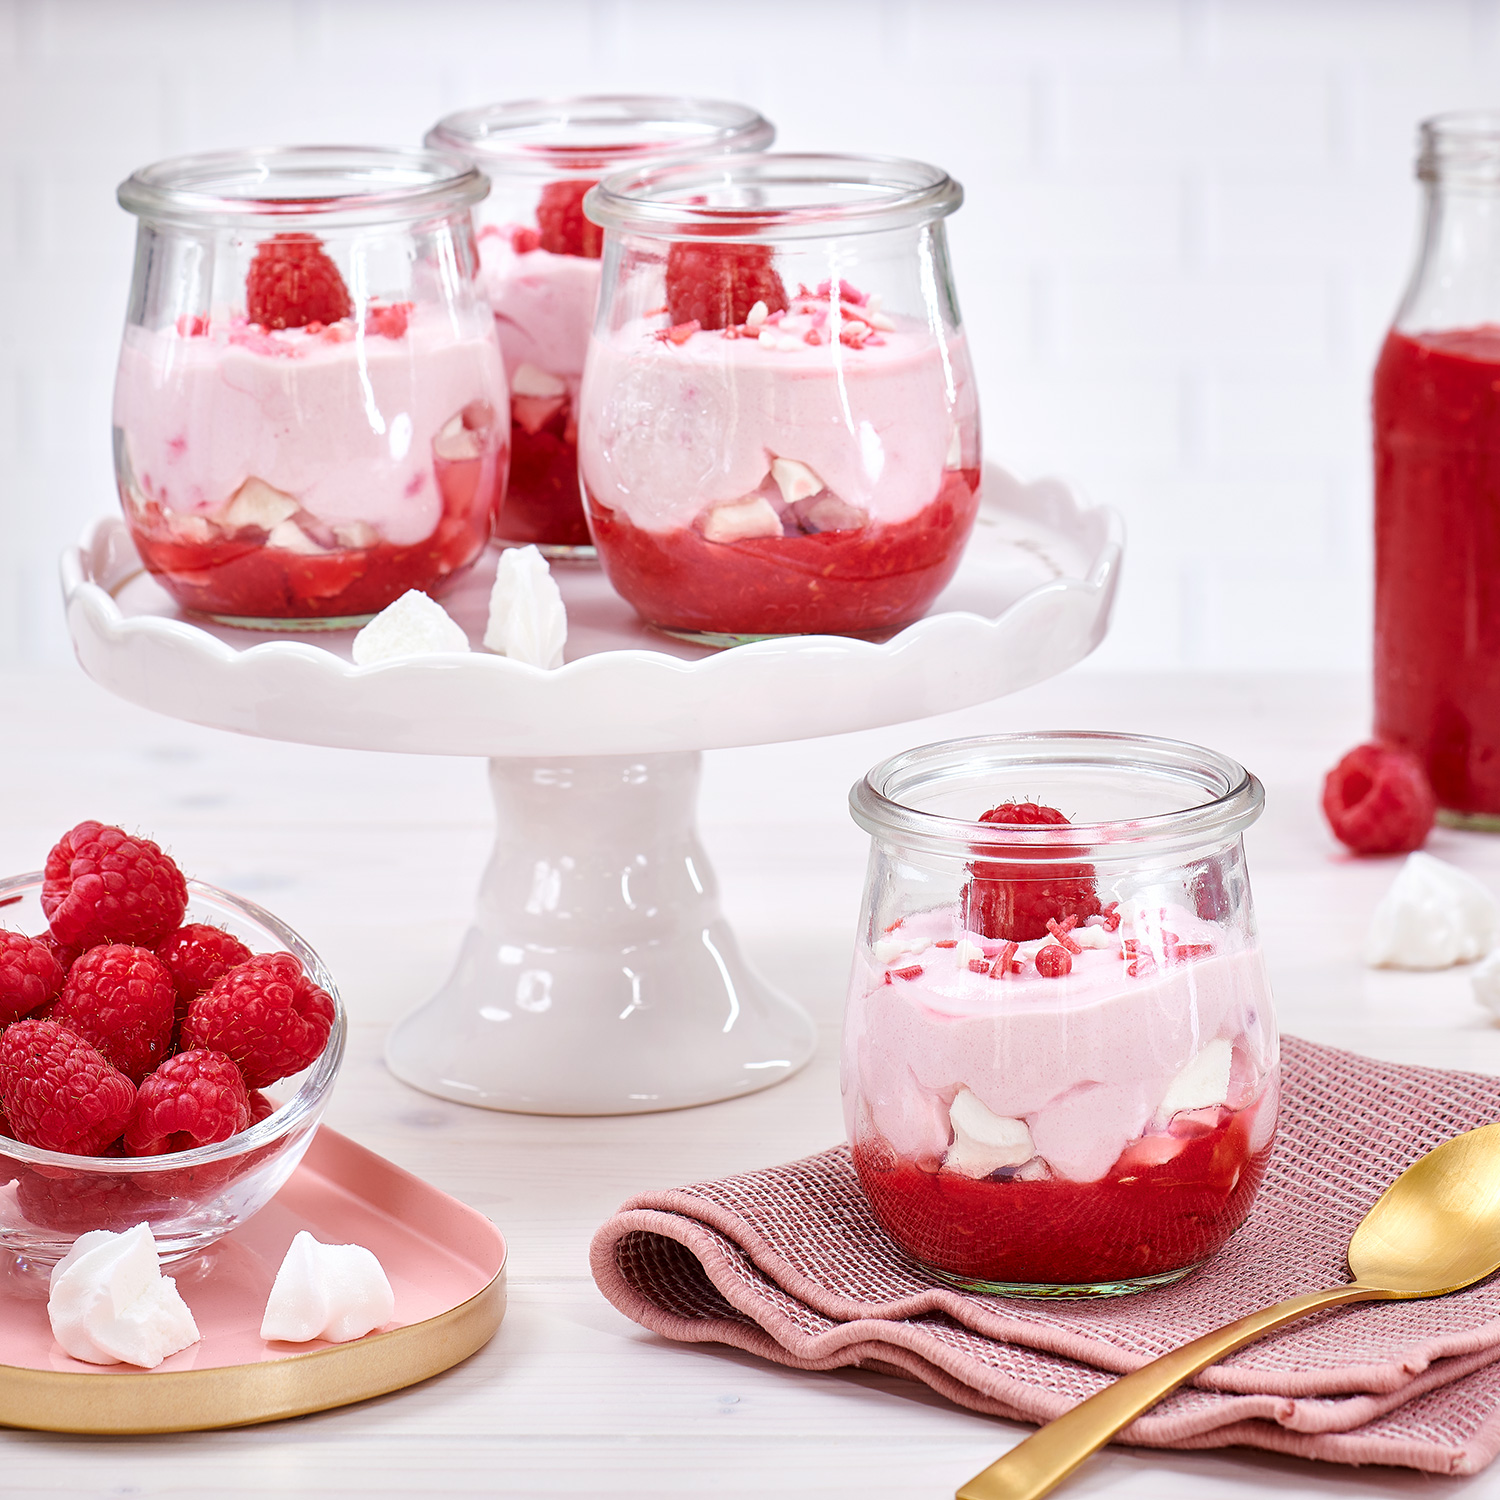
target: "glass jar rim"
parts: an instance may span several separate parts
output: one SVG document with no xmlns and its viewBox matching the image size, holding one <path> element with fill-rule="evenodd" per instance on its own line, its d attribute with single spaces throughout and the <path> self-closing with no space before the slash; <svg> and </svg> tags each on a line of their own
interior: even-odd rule
<svg viewBox="0 0 1500 1500">
<path fill-rule="evenodd" d="M 1492 183 L 1500 182 L 1500 109 L 1474 109 L 1445 112 L 1422 120 L 1418 129 L 1419 146 L 1415 175 L 1423 182 L 1472 180 Z"/>
<path fill-rule="evenodd" d="M 489 181 L 473 164 L 450 155 L 426 149 L 349 146 L 268 146 L 209 152 L 166 159 L 136 171 L 117 188 L 118 202 L 128 211 L 144 219 L 200 225 L 233 226 L 288 223 L 302 218 L 344 224 L 394 222 L 431 217 L 470 206 L 489 193 Z M 291 191 L 279 192 L 265 190 L 279 177 Z"/>
<path fill-rule="evenodd" d="M 244 1156 L 290 1137 L 321 1114 L 320 1107 L 340 1068 L 347 1040 L 347 1015 L 338 990 L 320 959 L 301 936 L 262 906 L 204 882 L 190 879 L 186 882 L 189 895 L 199 894 L 230 907 L 269 931 L 301 962 L 305 971 L 327 992 L 334 1004 L 334 1019 L 322 1053 L 313 1062 L 295 1093 L 266 1117 L 225 1140 L 163 1155 L 131 1157 L 93 1157 L 61 1153 L 3 1137 L 0 1155 L 45 1168 L 64 1168 L 75 1173 L 131 1176 L 190 1169 Z M 35 871 L 0 879 L 0 897 L 41 887 L 45 872 Z"/>
<path fill-rule="evenodd" d="M 754 241 L 828 237 L 881 231 L 925 223 L 954 213 L 963 203 L 963 188 L 941 168 L 905 158 L 865 155 L 759 152 L 617 173 L 606 177 L 584 197 L 584 213 L 606 229 L 665 238 L 716 238 Z"/>
<path fill-rule="evenodd" d="M 995 856 L 1009 860 L 1052 859 L 1061 853 L 1086 854 L 1095 862 L 1200 849 L 1236 838 L 1261 815 L 1265 792 L 1258 778 L 1227 756 L 1189 743 L 1162 738 L 1097 731 L 1039 731 L 943 741 L 911 749 L 877 764 L 850 792 L 850 812 L 858 825 L 873 836 L 888 838 L 906 847 L 932 853 Z M 988 763 L 998 771 L 1063 763 L 1174 773 L 1208 794 L 1206 800 L 1172 811 L 1123 820 L 1055 825 L 1007 825 L 965 820 L 919 809 L 899 800 L 917 786 L 972 773 Z"/>
<path fill-rule="evenodd" d="M 426 146 L 475 159 L 487 170 L 552 178 L 558 176 L 595 176 L 627 166 L 762 150 L 773 142 L 776 128 L 752 107 L 728 101 L 664 95 L 602 94 L 506 101 L 457 111 L 440 119 L 425 135 Z"/>
</svg>

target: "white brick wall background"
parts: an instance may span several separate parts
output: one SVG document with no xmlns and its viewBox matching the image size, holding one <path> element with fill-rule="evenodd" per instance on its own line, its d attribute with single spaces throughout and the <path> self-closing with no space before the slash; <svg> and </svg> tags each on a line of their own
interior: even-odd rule
<svg viewBox="0 0 1500 1500">
<path fill-rule="evenodd" d="M 1441 109 L 1500 103 L 1500 2 L 1488 0 L 576 0 L 0 0 L 0 665 L 67 659 L 54 566 L 60 549 L 114 503 L 109 453 L 109 395 L 132 258 L 133 221 L 114 204 L 114 185 L 138 165 L 182 151 L 274 141 L 415 142 L 440 113 L 485 100 L 582 91 L 695 92 L 750 101 L 776 122 L 785 148 L 887 151 L 940 162 L 965 183 L 969 201 L 951 225 L 960 294 L 977 361 L 988 455 L 1024 475 L 1055 473 L 1127 515 L 1131 545 L 1117 622 L 1096 666 L 1360 668 L 1368 657 L 1369 493 L 1367 394 L 1372 361 L 1409 267 L 1419 208 L 1410 169 L 1416 120 Z"/>
</svg>

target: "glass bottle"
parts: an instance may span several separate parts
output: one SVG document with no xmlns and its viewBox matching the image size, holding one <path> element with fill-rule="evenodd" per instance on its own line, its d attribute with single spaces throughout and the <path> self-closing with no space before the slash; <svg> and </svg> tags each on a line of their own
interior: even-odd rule
<svg viewBox="0 0 1500 1500">
<path fill-rule="evenodd" d="M 1240 835 L 1262 810 L 1261 783 L 1223 755 L 1171 741 L 1101 733 L 1031 733 L 942 742 L 903 753 L 877 766 L 851 790 L 851 813 L 873 841 L 846 1011 L 842 1064 L 845 1117 L 857 1175 L 877 1220 L 904 1250 L 942 1278 L 971 1289 L 1006 1295 L 1117 1295 L 1173 1282 L 1216 1252 L 1247 1215 L 1270 1156 L 1278 1105 L 1278 1039 Z"/>
<path fill-rule="evenodd" d="M 1425 196 L 1425 220 L 1415 269 L 1376 366 L 1373 399 L 1375 491 L 1375 723 L 1377 737 L 1410 748 L 1425 762 L 1444 821 L 1500 830 L 1500 113 L 1476 112 L 1441 115 L 1422 123 L 1417 171 Z"/>
<path fill-rule="evenodd" d="M 481 554 L 506 479 L 508 394 L 492 318 L 478 293 L 471 207 L 488 189 L 478 170 L 433 152 L 346 147 L 292 147 L 215 153 L 166 161 L 136 172 L 119 189 L 119 202 L 139 218 L 135 270 L 114 395 L 114 446 L 118 486 L 127 525 L 146 566 L 183 608 L 225 623 L 256 628 L 331 628 L 362 623 L 411 588 L 435 593 Z"/>
<path fill-rule="evenodd" d="M 612 95 L 507 102 L 460 111 L 441 120 L 425 137 L 429 146 L 464 155 L 489 175 L 493 190 L 478 216 L 481 283 L 494 313 L 512 390 L 510 479 L 504 505 L 495 517 L 496 534 L 503 542 L 536 544 L 550 557 L 587 561 L 595 556 L 578 489 L 577 398 L 599 291 L 602 232 L 582 214 L 581 199 L 604 173 L 678 160 L 765 149 L 774 140 L 774 128 L 754 110 L 735 103 L 675 97 Z"/>
<path fill-rule="evenodd" d="M 612 175 L 589 194 L 584 209 L 606 231 L 600 304 L 580 397 L 579 457 L 590 527 L 609 581 L 650 625 L 714 646 L 793 633 L 882 634 L 920 617 L 953 573 L 976 516 L 980 462 L 978 403 L 949 264 L 943 220 L 962 204 L 962 188 L 938 167 L 888 158 L 763 154 Z"/>
</svg>

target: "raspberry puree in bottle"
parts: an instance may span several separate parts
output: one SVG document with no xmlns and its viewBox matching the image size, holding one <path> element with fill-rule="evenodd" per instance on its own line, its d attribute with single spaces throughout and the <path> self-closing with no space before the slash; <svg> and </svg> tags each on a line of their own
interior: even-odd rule
<svg viewBox="0 0 1500 1500">
<path fill-rule="evenodd" d="M 584 205 L 606 227 L 606 275 L 580 401 L 580 471 L 599 558 L 612 584 L 650 625 L 712 645 L 788 633 L 880 634 L 919 619 L 952 576 L 976 517 L 980 460 L 977 398 L 947 263 L 942 219 L 962 202 L 961 188 L 936 167 L 873 158 L 737 156 L 711 173 L 695 166 L 608 177 Z"/>
<path fill-rule="evenodd" d="M 1425 221 L 1418 262 L 1376 366 L 1373 401 L 1375 505 L 1375 728 L 1378 739 L 1410 749 L 1424 763 L 1443 821 L 1500 830 L 1500 274 L 1500 114 L 1477 111 L 1440 115 L 1421 124 L 1417 173 L 1425 193 Z"/>
<path fill-rule="evenodd" d="M 762 148 L 773 140 L 775 130 L 754 111 L 739 105 L 694 99 L 644 96 L 583 96 L 575 98 L 504 103 L 460 111 L 441 120 L 426 136 L 429 145 L 470 157 L 488 174 L 494 190 L 479 214 L 480 285 L 493 310 L 511 389 L 511 468 L 504 506 L 495 514 L 495 534 L 504 542 L 534 543 L 552 558 L 589 559 L 595 555 L 578 486 L 577 411 L 579 388 L 599 293 L 602 232 L 581 210 L 584 194 L 605 171 Z"/>
<path fill-rule="evenodd" d="M 1500 325 L 1414 334 L 1391 332 L 1376 368 L 1374 395 L 1376 511 L 1376 732 L 1421 754 L 1441 808 L 1500 819 Z"/>
<path fill-rule="evenodd" d="M 842 1068 L 845 1114 L 855 1171 L 875 1218 L 901 1248 L 938 1275 L 970 1288 L 1012 1295 L 1114 1295 L 1169 1283 L 1213 1255 L 1246 1217 L 1272 1151 L 1278 1101 L 1276 1028 L 1237 833 L 1259 813 L 1260 786 L 1233 762 L 1190 746 L 1111 735 L 1033 734 L 931 745 L 880 765 L 850 795 L 855 817 L 876 839 L 846 1012 Z M 1045 789 L 1049 803 L 1004 802 L 965 822 L 968 804 L 1012 788 Z"/>
</svg>

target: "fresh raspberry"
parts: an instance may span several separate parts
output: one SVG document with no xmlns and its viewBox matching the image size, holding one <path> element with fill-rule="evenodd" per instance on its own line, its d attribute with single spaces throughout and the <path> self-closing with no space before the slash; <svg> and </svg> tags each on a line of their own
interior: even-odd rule
<svg viewBox="0 0 1500 1500">
<path fill-rule="evenodd" d="M 166 937 L 181 921 L 187 905 L 186 883 L 176 864 L 152 840 L 130 836 L 121 829 L 88 820 L 69 831 L 49 852 L 45 865 L 41 905 L 58 942 L 81 949 L 108 942 L 138 943 L 147 947 Z"/>
<path fill-rule="evenodd" d="M 249 1116 L 247 1127 L 252 1126 L 269 1117 L 278 1106 L 264 1094 L 258 1090 L 250 1090 L 248 1095 L 249 1103 Z"/>
<path fill-rule="evenodd" d="M 125 1130 L 124 1143 L 128 1156 L 162 1155 L 224 1140 L 247 1127 L 251 1114 L 248 1092 L 237 1064 L 222 1053 L 203 1049 L 181 1052 L 163 1062 L 138 1088 L 134 1116 Z"/>
<path fill-rule="evenodd" d="M 136 1090 L 131 1080 L 74 1031 L 54 1021 L 25 1019 L 14 1023 L 0 1033 L 0 1104 L 12 1127 L 13 1138 L 36 1147 L 77 1155 L 98 1155 L 120 1136 L 134 1112 Z"/>
<path fill-rule="evenodd" d="M 176 1019 L 179 1024 L 185 1016 L 190 1002 L 208 989 L 227 972 L 250 957 L 252 952 L 245 944 L 224 930 L 208 924 L 195 923 L 182 926 L 155 947 L 155 952 L 172 977 L 176 995 Z"/>
<path fill-rule="evenodd" d="M 765 303 L 768 315 L 785 310 L 788 304 L 785 288 L 774 266 L 771 246 L 682 241 L 670 245 L 665 276 L 668 308 L 672 325 L 681 325 L 696 320 L 703 329 L 718 330 L 742 324 L 757 301 Z"/>
<path fill-rule="evenodd" d="M 554 254 L 597 259 L 602 254 L 603 231 L 583 214 L 582 200 L 594 183 L 590 181 L 557 181 L 543 187 L 537 207 L 539 248 Z"/>
<path fill-rule="evenodd" d="M 63 986 L 66 971 L 44 943 L 20 933 L 0 929 L 0 1025 L 8 1024 L 55 998 Z"/>
<path fill-rule="evenodd" d="M 74 963 L 49 1017 L 84 1038 L 137 1084 L 157 1066 L 171 1050 L 176 994 L 171 974 L 157 956 L 145 948 L 113 943 L 88 950 Z"/>
<path fill-rule="evenodd" d="M 268 330 L 304 327 L 310 323 L 333 324 L 350 315 L 352 304 L 343 277 L 317 237 L 304 231 L 277 234 L 258 245 L 245 281 L 248 320 Z"/>
<path fill-rule="evenodd" d="M 331 997 L 308 978 L 294 955 L 283 952 L 257 955 L 229 971 L 210 990 L 192 1001 L 180 1032 L 183 1049 L 206 1048 L 226 1053 L 240 1066 L 249 1088 L 257 1089 L 304 1068 L 323 1052 L 335 1014 Z"/>
<path fill-rule="evenodd" d="M 1436 799 L 1420 760 L 1409 751 L 1393 746 L 1366 742 L 1346 754 L 1324 780 L 1322 806 L 1334 835 L 1357 854 L 1383 854 L 1413 851 L 1421 846 L 1432 826 L 1436 810 Z"/>
<path fill-rule="evenodd" d="M 1049 936 L 1048 921 L 1061 922 L 1071 915 L 1078 922 L 1101 911 L 1092 865 L 1061 863 L 1044 867 L 1038 861 L 1046 855 L 1027 851 L 1029 857 L 1018 863 L 977 861 L 969 866 L 970 877 L 962 892 L 963 918 L 967 929 L 994 939 L 1023 942 Z M 1015 826 L 1052 826 L 1069 824 L 1065 815 L 1053 808 L 1032 803 L 1005 803 L 984 812 L 979 822 Z"/>
<path fill-rule="evenodd" d="M 1037 972 L 1044 977 L 1062 977 L 1070 973 L 1072 965 L 1072 956 L 1065 948 L 1056 943 L 1049 943 L 1037 951 L 1034 960 Z"/>
</svg>

